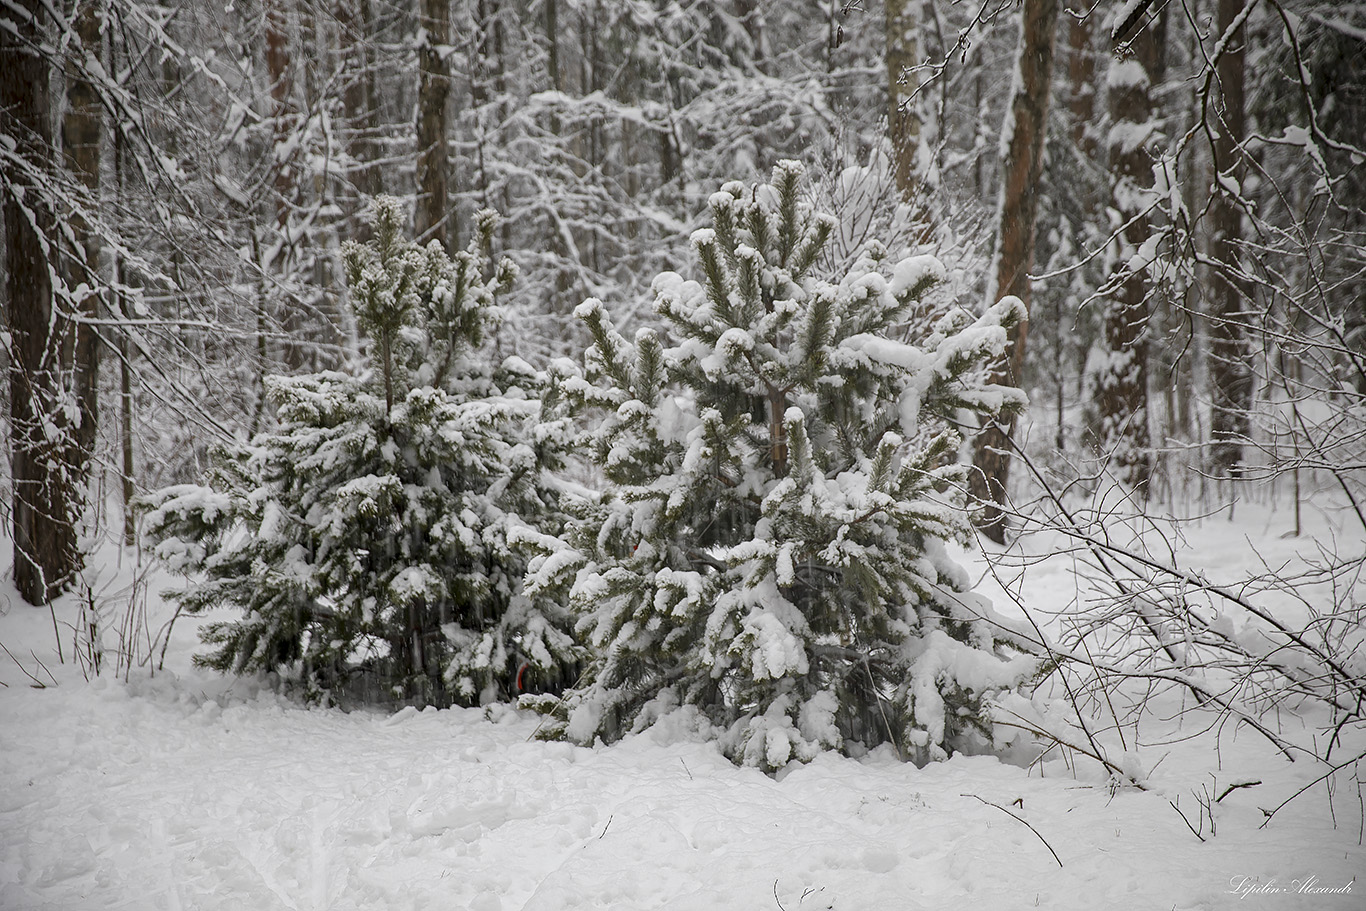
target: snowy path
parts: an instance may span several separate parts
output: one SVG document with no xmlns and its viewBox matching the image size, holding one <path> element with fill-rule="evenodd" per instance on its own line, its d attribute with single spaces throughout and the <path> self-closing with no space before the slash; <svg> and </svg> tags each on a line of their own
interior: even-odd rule
<svg viewBox="0 0 1366 911">
<path fill-rule="evenodd" d="M 70 682 L 42 691 L 26 689 L 4 675 L 11 687 L 0 691 L 0 905 L 8 909 L 511 909 L 634 908 L 707 909 L 938 909 L 970 899 L 972 908 L 1223 908 L 1241 904 L 1232 884 L 1242 875 L 1285 885 L 1316 875 L 1322 885 L 1343 885 L 1365 868 L 1355 832 L 1335 831 L 1311 803 L 1264 831 L 1252 797 L 1221 804 L 1219 836 L 1200 844 L 1161 796 L 1126 790 L 1115 795 L 1066 777 L 1044 778 L 990 758 L 962 758 L 923 769 L 888 761 L 826 758 L 776 780 L 731 766 L 706 745 L 639 738 L 599 751 L 528 741 L 535 721 L 514 714 L 495 724 L 476 711 L 407 711 L 396 716 L 304 710 L 269 695 L 204 697 L 219 680 L 167 676 L 131 684 Z M 1311 894 L 1249 895 L 1244 902 L 1275 908 L 1354 908 L 1358 897 Z M 1036 827 L 1064 862 L 1060 869 L 1039 837 L 998 809 L 965 794 L 1009 808 Z"/>
</svg>

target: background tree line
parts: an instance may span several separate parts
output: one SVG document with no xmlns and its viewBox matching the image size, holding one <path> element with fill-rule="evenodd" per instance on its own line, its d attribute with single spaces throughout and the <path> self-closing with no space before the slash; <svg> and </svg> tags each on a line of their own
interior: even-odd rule
<svg viewBox="0 0 1366 911">
<path fill-rule="evenodd" d="M 1073 9 L 1055 0 L 991 3 L 623 0 L 250 2 L 161 4 L 141 0 L 21 1 L 0 13 L 3 196 L 10 512 L 20 593 L 39 604 L 73 583 L 89 532 L 116 527 L 131 542 L 132 520 L 106 515 L 115 489 L 123 496 L 197 476 L 214 441 L 248 437 L 272 424 L 264 377 L 351 364 L 362 336 L 339 303 L 342 241 L 363 236 L 367 202 L 380 192 L 412 200 L 415 235 L 457 252 L 472 238 L 478 209 L 504 213 L 495 242 L 523 274 L 498 343 L 539 365 L 585 345 L 571 312 L 587 296 L 636 303 L 618 322 L 651 321 L 649 279 L 688 256 L 687 237 L 724 179 L 756 180 L 782 158 L 806 159 L 835 203 L 942 255 L 955 293 L 988 302 L 1013 291 L 1032 311 L 1000 373 L 1031 393 L 1033 414 L 978 442 L 979 493 L 1016 514 L 1033 478 L 1007 477 L 1010 454 L 1036 451 L 1048 480 L 1094 486 L 1108 475 L 1147 495 L 1185 502 L 1260 476 L 1317 477 L 1340 489 L 1360 515 L 1366 362 L 1366 182 L 1362 166 L 1366 5 L 1315 0 L 1162 0 Z M 846 165 L 872 163 L 858 187 L 838 180 Z"/>
</svg>

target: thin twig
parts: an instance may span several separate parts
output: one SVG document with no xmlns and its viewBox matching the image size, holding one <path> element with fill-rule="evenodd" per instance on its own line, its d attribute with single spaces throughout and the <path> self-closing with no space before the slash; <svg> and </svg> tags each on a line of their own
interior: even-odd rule
<svg viewBox="0 0 1366 911">
<path fill-rule="evenodd" d="M 1279 811 L 1300 796 L 1347 766 L 1361 761 L 1366 758 L 1366 751 L 1354 757 L 1332 766 L 1322 774 L 1296 791 L 1271 810 L 1262 809 L 1265 819 L 1259 828 L 1265 828 Z"/>
<path fill-rule="evenodd" d="M 48 686 L 27 670 L 2 642 L 0 642 L 0 647 L 11 659 L 19 670 L 33 681 L 32 688 L 44 689 Z"/>
<path fill-rule="evenodd" d="M 54 675 L 36 654 L 37 653 L 31 650 L 31 654 L 38 666 L 42 668 L 47 675 L 52 680 L 53 684 L 57 684 L 58 682 Z"/>
<path fill-rule="evenodd" d="M 1236 782 L 1226 787 L 1220 795 L 1214 802 L 1219 803 L 1232 792 L 1238 789 L 1255 787 L 1263 783 L 1259 780 L 1243 782 Z"/>
<path fill-rule="evenodd" d="M 60 629 L 55 614 L 55 607 L 53 601 L 49 600 L 48 605 L 53 624 L 54 633 L 56 640 L 58 654 L 60 663 L 65 664 L 62 652 Z"/>
<path fill-rule="evenodd" d="M 1048 849 L 1061 869 L 1063 863 L 1056 852 L 1032 824 L 1005 807 L 986 800 L 975 794 L 960 794 L 960 796 L 973 798 L 984 804 L 995 808 L 1005 813 L 1031 830 Z"/>
<path fill-rule="evenodd" d="M 1176 802 L 1168 799 L 1168 802 L 1178 814 L 1191 832 L 1203 843 L 1207 840 L 1193 827 L 1184 813 L 1179 808 Z"/>
<path fill-rule="evenodd" d="M 1012 711 L 1004 710 L 1014 717 L 1019 719 L 1019 723 L 998 719 L 994 720 L 997 725 L 1014 728 L 1051 740 L 1056 744 L 1100 762 L 1104 767 L 1116 775 L 1128 780 L 1129 784 L 1140 790 L 1148 790 L 1145 784 L 1137 780 L 1129 773 L 1104 756 L 1097 745 L 1097 750 L 1092 751 L 1061 738 L 1055 734 L 1045 730 Z"/>
</svg>

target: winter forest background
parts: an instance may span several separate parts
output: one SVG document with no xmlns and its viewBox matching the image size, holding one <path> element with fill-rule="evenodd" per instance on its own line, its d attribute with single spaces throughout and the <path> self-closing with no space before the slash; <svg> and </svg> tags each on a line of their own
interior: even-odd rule
<svg viewBox="0 0 1366 911">
<path fill-rule="evenodd" d="M 174 626 L 147 616 L 148 579 L 169 570 L 189 577 L 163 619 L 203 617 L 204 662 L 228 673 L 266 674 L 305 703 L 348 706 L 520 704 L 540 712 L 536 737 L 614 741 L 682 711 L 736 763 L 776 771 L 830 749 L 857 756 L 880 744 L 916 762 L 1002 748 L 1012 735 L 1101 770 L 1114 787 L 1148 788 L 1144 715 L 1202 713 L 1201 731 L 1243 730 L 1308 772 L 1284 797 L 1326 785 L 1358 801 L 1366 703 L 1363 621 L 1366 479 L 1366 4 L 1336 0 L 986 0 L 831 0 L 232 1 L 17 0 L 0 11 L 6 465 L 0 511 L 12 539 L 15 598 L 52 608 L 52 635 L 86 677 L 156 670 Z M 1238 558 L 1205 559 L 1199 545 L 1269 511 L 1283 516 L 1295 556 L 1250 541 Z M 1025 573 L 1065 555 L 1073 595 L 1041 603 Z M 1214 833 L 1217 797 L 1173 807 L 1197 839 Z M 973 594 L 960 548 L 982 555 L 995 605 Z M 144 569 L 116 592 L 102 579 L 115 551 Z"/>
<path fill-rule="evenodd" d="M 761 180 L 779 159 L 802 159 L 842 217 L 887 219 L 884 242 L 919 242 L 949 264 L 967 296 L 1027 290 L 1032 319 L 1018 374 L 1036 415 L 1024 442 L 1087 478 L 1108 469 L 1079 463 L 1105 453 L 1111 476 L 1152 477 L 1154 496 L 1217 503 L 1212 482 L 1240 464 L 1256 475 L 1352 466 L 1335 448 L 1353 436 L 1332 419 L 1355 411 L 1361 389 L 1361 139 L 1360 6 L 1348 3 L 1131 3 L 1076 9 L 1058 4 L 548 3 L 377 4 L 82 4 L 61 13 L 40 5 L 7 14 L 5 185 L 10 256 L 6 354 L 11 370 L 37 370 L 75 450 L 66 461 L 111 494 L 127 479 L 140 491 L 198 477 L 215 440 L 259 430 L 270 418 L 261 378 L 343 366 L 363 342 L 342 301 L 341 242 L 363 238 L 365 207 L 380 192 L 410 200 L 416 239 L 462 249 L 482 207 L 503 216 L 494 245 L 521 269 L 501 344 L 534 364 L 581 353 L 587 335 L 571 313 L 588 296 L 622 303 L 624 330 L 651 321 L 649 285 L 658 271 L 681 268 L 709 197 L 725 180 Z M 1043 170 L 1019 187 L 1021 213 L 1037 213 L 1031 258 L 1026 224 L 1009 208 L 996 241 L 1007 142 L 1022 113 L 1032 129 L 1045 109 Z M 51 340 L 19 355 L 15 336 L 52 312 Z M 1027 285 L 992 273 L 996 247 L 1037 277 Z M 23 258 L 22 236 L 33 219 L 50 239 L 36 262 Z M 1157 15 L 1121 42 L 1110 37 L 1117 13 Z M 846 166 L 872 166 L 859 187 L 833 194 Z M 119 524 L 99 494 L 87 496 L 103 526 Z M 913 224 L 890 222 L 900 198 L 912 201 Z M 50 303 L 25 270 L 51 271 Z"/>
</svg>

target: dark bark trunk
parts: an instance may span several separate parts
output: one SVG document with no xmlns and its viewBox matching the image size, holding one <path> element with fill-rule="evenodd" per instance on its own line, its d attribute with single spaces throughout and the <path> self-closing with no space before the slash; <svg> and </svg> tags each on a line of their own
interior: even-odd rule
<svg viewBox="0 0 1366 911">
<path fill-rule="evenodd" d="M 419 22 L 423 37 L 418 49 L 419 73 L 416 178 L 418 197 L 415 215 L 415 231 L 418 241 L 424 244 L 433 239 L 452 252 L 458 244 L 458 234 L 450 211 L 447 106 L 450 90 L 450 67 L 444 52 L 451 45 L 449 0 L 421 0 Z"/>
<path fill-rule="evenodd" d="M 123 525 L 123 544 L 130 548 L 136 545 L 136 524 L 133 503 L 135 495 L 135 446 L 133 434 L 133 373 L 131 361 L 134 349 L 125 330 L 116 334 L 120 385 L 119 408 L 120 475 Z M 123 291 L 128 280 L 120 251 L 114 250 L 110 270 L 113 282 L 109 308 L 120 318 L 126 320 L 130 317 L 129 305 Z M 110 130 L 111 188 L 114 198 L 123 199 L 126 192 L 124 162 L 124 134 L 119 130 Z M 119 42 L 113 41 L 109 49 L 110 67 L 117 72 L 122 62 Z"/>
<path fill-rule="evenodd" d="M 788 405 L 785 395 L 780 390 L 770 387 L 768 394 L 769 428 L 770 438 L 770 453 L 774 476 L 780 478 L 787 477 L 788 471 L 789 449 L 784 418 Z"/>
<path fill-rule="evenodd" d="M 377 119 L 378 103 L 373 55 L 371 44 L 372 16 L 369 0 L 339 0 L 337 14 L 341 55 L 346 62 L 347 82 L 343 91 L 343 103 L 346 114 L 348 137 L 347 147 L 354 164 L 351 179 L 358 195 L 365 198 L 372 197 L 380 191 L 380 179 L 376 145 L 379 134 Z"/>
<path fill-rule="evenodd" d="M 764 12 L 766 4 L 757 0 L 736 0 L 736 16 L 741 21 L 750 41 L 751 50 L 750 59 L 758 70 L 765 73 L 769 72 L 765 33 L 765 23 Z"/>
<path fill-rule="evenodd" d="M 1072 120 L 1072 136 L 1075 146 L 1086 156 L 1095 159 L 1098 150 L 1092 130 L 1095 104 L 1095 54 L 1093 49 L 1089 17 L 1069 17 L 1070 21 L 1068 33 L 1068 81 L 1071 93 L 1069 107 Z"/>
<path fill-rule="evenodd" d="M 290 107 L 293 88 L 291 74 L 288 34 L 287 0 L 266 0 L 265 12 L 265 58 L 272 107 L 274 151 L 277 155 L 285 147 L 292 128 L 292 114 Z M 291 162 L 274 160 L 274 187 L 276 194 L 275 214 L 277 226 L 284 230 L 288 228 L 289 202 L 293 199 L 294 175 Z"/>
<path fill-rule="evenodd" d="M 119 345 L 120 355 L 120 415 L 121 469 L 120 473 L 123 515 L 123 543 L 131 548 L 136 542 L 133 502 L 135 494 L 134 462 L 132 372 L 130 362 L 131 350 L 125 338 L 120 337 Z"/>
<path fill-rule="evenodd" d="M 1010 139 L 1002 164 L 1002 180 L 992 301 L 1007 295 L 1017 295 L 1028 309 L 1031 300 L 1029 278 L 1034 262 L 1035 230 L 1059 8 L 1059 0 L 1024 0 L 1018 62 L 1020 79 L 1006 119 Z M 1006 488 L 1011 460 L 1007 436 L 1013 431 L 1013 419 L 988 425 L 977 437 L 968 491 L 985 506 L 977 519 L 984 535 L 1004 544 Z M 1021 384 L 1028 325 L 1022 322 L 1011 333 L 1006 354 L 992 371 L 992 382 L 1014 385 Z"/>
<path fill-rule="evenodd" d="M 917 177 L 916 159 L 918 151 L 921 123 L 913 100 L 917 79 L 914 69 L 919 63 L 918 21 L 912 9 L 919 0 L 886 0 L 885 57 L 888 85 L 888 133 L 894 160 L 894 174 L 897 187 L 903 198 L 909 200 L 914 193 Z"/>
<path fill-rule="evenodd" d="M 81 563 L 75 530 L 81 506 L 80 485 L 72 428 L 61 405 L 67 365 L 63 363 L 64 340 L 71 325 L 55 311 L 47 244 L 55 243 L 54 214 L 46 194 L 55 161 L 48 88 L 51 63 L 41 50 L 43 5 L 33 0 L 23 0 L 9 15 L 18 28 L 0 31 L 0 130 L 18 143 L 24 158 L 38 174 L 12 173 L 7 176 L 3 207 L 7 314 L 10 337 L 10 451 L 13 486 L 14 579 L 20 595 L 31 604 L 45 604 L 70 584 Z"/>
<path fill-rule="evenodd" d="M 79 303 L 79 317 L 74 335 L 74 383 L 79 419 L 74 434 L 76 463 L 82 476 L 88 472 L 96 441 L 98 421 L 98 379 L 100 339 L 93 321 L 100 317 L 103 285 L 99 275 L 101 242 L 84 216 L 98 204 L 102 113 L 95 86 L 89 81 L 85 60 L 97 62 L 101 59 L 100 13 L 95 0 L 80 0 L 71 12 L 73 28 L 81 46 L 68 52 L 66 71 L 67 105 L 61 124 L 66 166 L 85 192 L 71 208 L 68 224 L 74 244 L 64 261 L 67 287 L 76 288 L 83 284 L 89 289 Z"/>
<path fill-rule="evenodd" d="M 1211 454 L 1216 471 L 1228 474 L 1235 473 L 1243 458 L 1243 441 L 1247 438 L 1253 379 L 1247 361 L 1247 346 L 1243 334 L 1244 312 L 1251 295 L 1246 283 L 1238 274 L 1243 212 L 1233 191 L 1217 189 L 1211 202 L 1212 254 L 1220 266 L 1214 277 L 1209 316 L 1210 324 L 1209 366 L 1213 407 L 1211 433 Z M 1213 147 L 1213 167 L 1216 173 L 1230 176 L 1240 187 L 1244 173 L 1241 145 L 1246 136 L 1244 42 L 1244 32 L 1241 28 L 1216 65 L 1220 94 L 1214 110 L 1207 110 L 1206 115 L 1215 118 L 1212 128 L 1217 131 Z M 1244 0 L 1218 0 L 1219 35 L 1225 34 L 1244 7 Z"/>
<path fill-rule="evenodd" d="M 287 158 L 278 157 L 293 145 L 291 139 L 298 125 L 294 72 L 291 56 L 289 0 L 264 0 L 265 59 L 271 102 L 273 187 L 274 191 L 274 222 L 279 241 L 278 248 L 271 263 L 258 262 L 263 270 L 272 267 L 279 273 L 289 274 L 296 259 L 294 251 L 299 238 L 295 237 L 292 211 L 299 202 L 299 172 L 292 152 Z M 306 361 L 306 348 L 295 340 L 303 335 L 302 308 L 289 301 L 277 312 L 278 323 L 285 337 L 281 349 L 281 358 L 285 369 L 296 372 L 304 368 Z"/>
<path fill-rule="evenodd" d="M 546 0 L 545 6 L 546 26 L 546 34 L 548 46 L 548 65 L 551 88 L 557 92 L 562 90 L 559 59 L 558 25 L 558 5 L 557 0 Z M 553 128 L 553 132 L 558 132 L 558 128 Z"/>
</svg>

